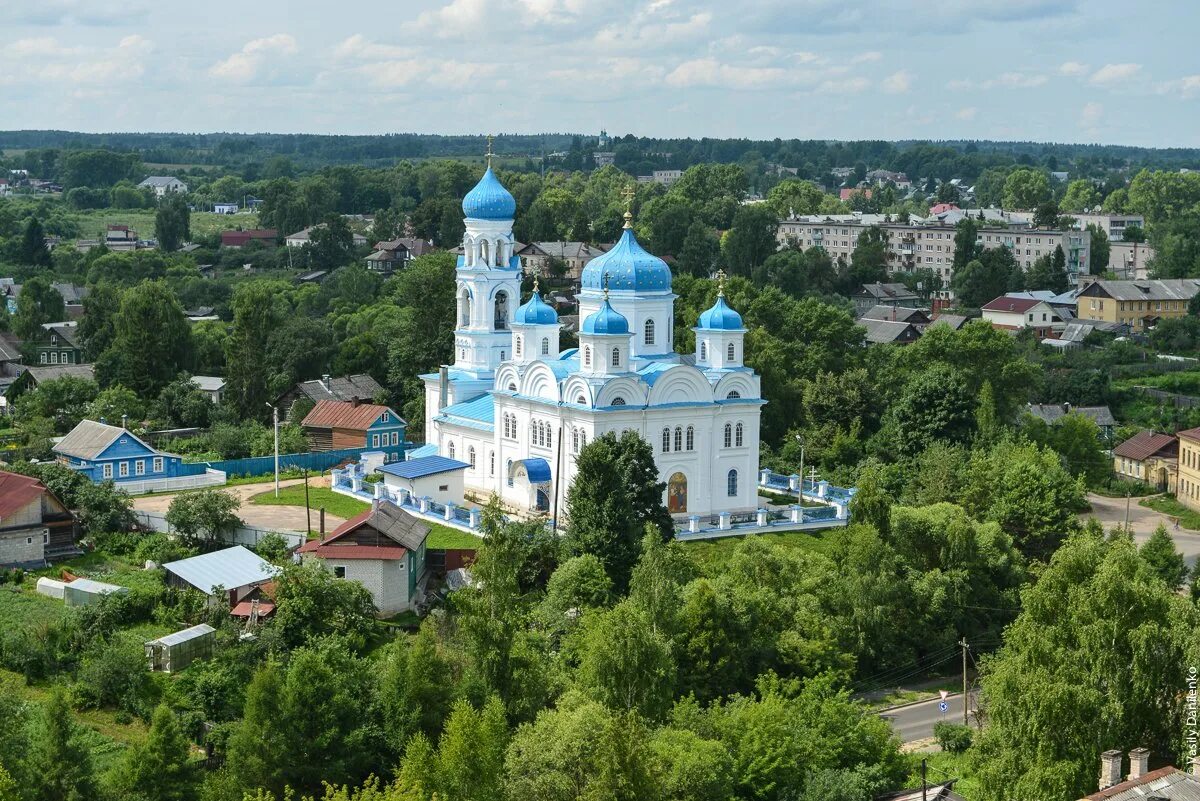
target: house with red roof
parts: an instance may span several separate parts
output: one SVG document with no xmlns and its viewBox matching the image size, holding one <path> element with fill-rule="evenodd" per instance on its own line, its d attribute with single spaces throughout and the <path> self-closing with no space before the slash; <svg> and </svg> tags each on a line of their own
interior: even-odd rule
<svg viewBox="0 0 1200 801">
<path fill-rule="evenodd" d="M 415 608 L 423 593 L 426 576 L 426 540 L 431 528 L 428 524 L 388 501 L 375 501 L 372 508 L 345 522 L 324 539 L 310 540 L 297 550 L 303 560 L 320 560 L 336 577 L 359 582 L 368 589 L 379 612 L 387 616 Z"/>
<path fill-rule="evenodd" d="M 301 423 L 312 451 L 324 451 L 354 448 L 377 448 L 401 446 L 405 439 L 407 423 L 391 409 L 381 405 L 352 401 L 320 400 L 305 417 Z"/>
<path fill-rule="evenodd" d="M 1039 339 L 1053 337 L 1053 326 L 1056 321 L 1061 322 L 1053 309 L 1046 301 L 1035 298 L 1023 297 L 1013 297 L 1006 295 L 995 299 L 984 305 L 981 309 L 983 319 L 988 320 L 994 327 L 1014 331 L 1030 328 L 1034 330 Z"/>
<path fill-rule="evenodd" d="M 1155 485 L 1162 491 L 1175 492 L 1179 465 L 1180 441 L 1178 437 L 1170 434 L 1144 430 L 1117 445 L 1112 451 L 1115 471 L 1119 476 Z"/>
<path fill-rule="evenodd" d="M 76 543 L 78 528 L 74 515 L 51 491 L 36 478 L 8 472 L 0 472 L 0 566 L 43 567 L 52 559 L 75 555 L 79 553 Z"/>
<path fill-rule="evenodd" d="M 241 248 L 253 242 L 258 242 L 270 246 L 276 245 L 278 238 L 278 229 L 247 229 L 245 230 L 230 230 L 222 231 L 220 242 L 222 248 Z"/>
</svg>

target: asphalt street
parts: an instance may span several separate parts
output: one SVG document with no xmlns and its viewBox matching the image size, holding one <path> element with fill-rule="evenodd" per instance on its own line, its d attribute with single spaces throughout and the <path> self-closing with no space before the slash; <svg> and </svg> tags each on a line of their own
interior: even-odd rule
<svg viewBox="0 0 1200 801">
<path fill-rule="evenodd" d="M 962 723 L 963 704 L 961 692 L 947 696 L 946 701 L 948 708 L 944 714 L 939 707 L 940 699 L 935 699 L 893 709 L 881 711 L 880 716 L 889 721 L 903 742 L 911 742 L 933 737 L 933 726 L 938 722 L 944 720 L 955 723 Z"/>
</svg>

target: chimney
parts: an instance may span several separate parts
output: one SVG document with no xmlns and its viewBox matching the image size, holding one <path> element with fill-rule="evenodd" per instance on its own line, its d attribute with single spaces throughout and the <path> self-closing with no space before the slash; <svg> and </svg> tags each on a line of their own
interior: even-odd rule
<svg viewBox="0 0 1200 801">
<path fill-rule="evenodd" d="M 442 365 L 439 371 L 439 395 L 437 411 L 439 412 L 447 406 L 448 394 L 448 366 Z"/>
<path fill-rule="evenodd" d="M 1148 773 L 1148 766 L 1150 751 L 1142 746 L 1131 750 L 1129 754 L 1130 760 L 1130 772 L 1128 776 L 1129 781 L 1139 779 Z"/>
<path fill-rule="evenodd" d="M 1122 768 L 1123 754 L 1118 750 L 1113 749 L 1101 753 L 1101 767 L 1099 785 L 1099 789 L 1103 790 L 1118 784 L 1122 781 Z"/>
<path fill-rule="evenodd" d="M 104 416 L 100 416 L 98 422 L 103 425 L 107 425 L 106 419 Z"/>
<path fill-rule="evenodd" d="M 361 401 L 360 397 L 355 396 L 351 398 L 351 402 L 352 408 L 356 408 L 360 405 Z"/>
<path fill-rule="evenodd" d="M 322 374 L 321 382 L 327 392 L 331 392 L 330 382 L 331 376 L 328 374 Z"/>
<path fill-rule="evenodd" d="M 122 414 L 122 428 L 127 429 L 128 414 Z"/>
</svg>

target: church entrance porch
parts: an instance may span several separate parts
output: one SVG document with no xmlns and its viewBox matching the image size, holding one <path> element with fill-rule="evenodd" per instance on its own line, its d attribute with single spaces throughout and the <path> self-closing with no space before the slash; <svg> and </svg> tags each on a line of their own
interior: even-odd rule
<svg viewBox="0 0 1200 801">
<path fill-rule="evenodd" d="M 525 509 L 538 513 L 550 513 L 551 471 L 548 462 L 541 458 L 529 458 L 513 462 L 509 468 L 509 473 L 503 495 L 505 501 L 513 507 L 519 509 Z"/>
</svg>

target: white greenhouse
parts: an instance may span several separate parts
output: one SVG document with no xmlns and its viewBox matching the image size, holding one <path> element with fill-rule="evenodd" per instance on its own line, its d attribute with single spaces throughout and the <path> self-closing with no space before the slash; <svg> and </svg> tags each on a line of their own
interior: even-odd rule
<svg viewBox="0 0 1200 801">
<path fill-rule="evenodd" d="M 145 650 L 150 670 L 171 673 L 184 669 L 194 661 L 212 657 L 215 640 L 215 629 L 207 624 L 200 624 L 145 643 Z"/>
</svg>

